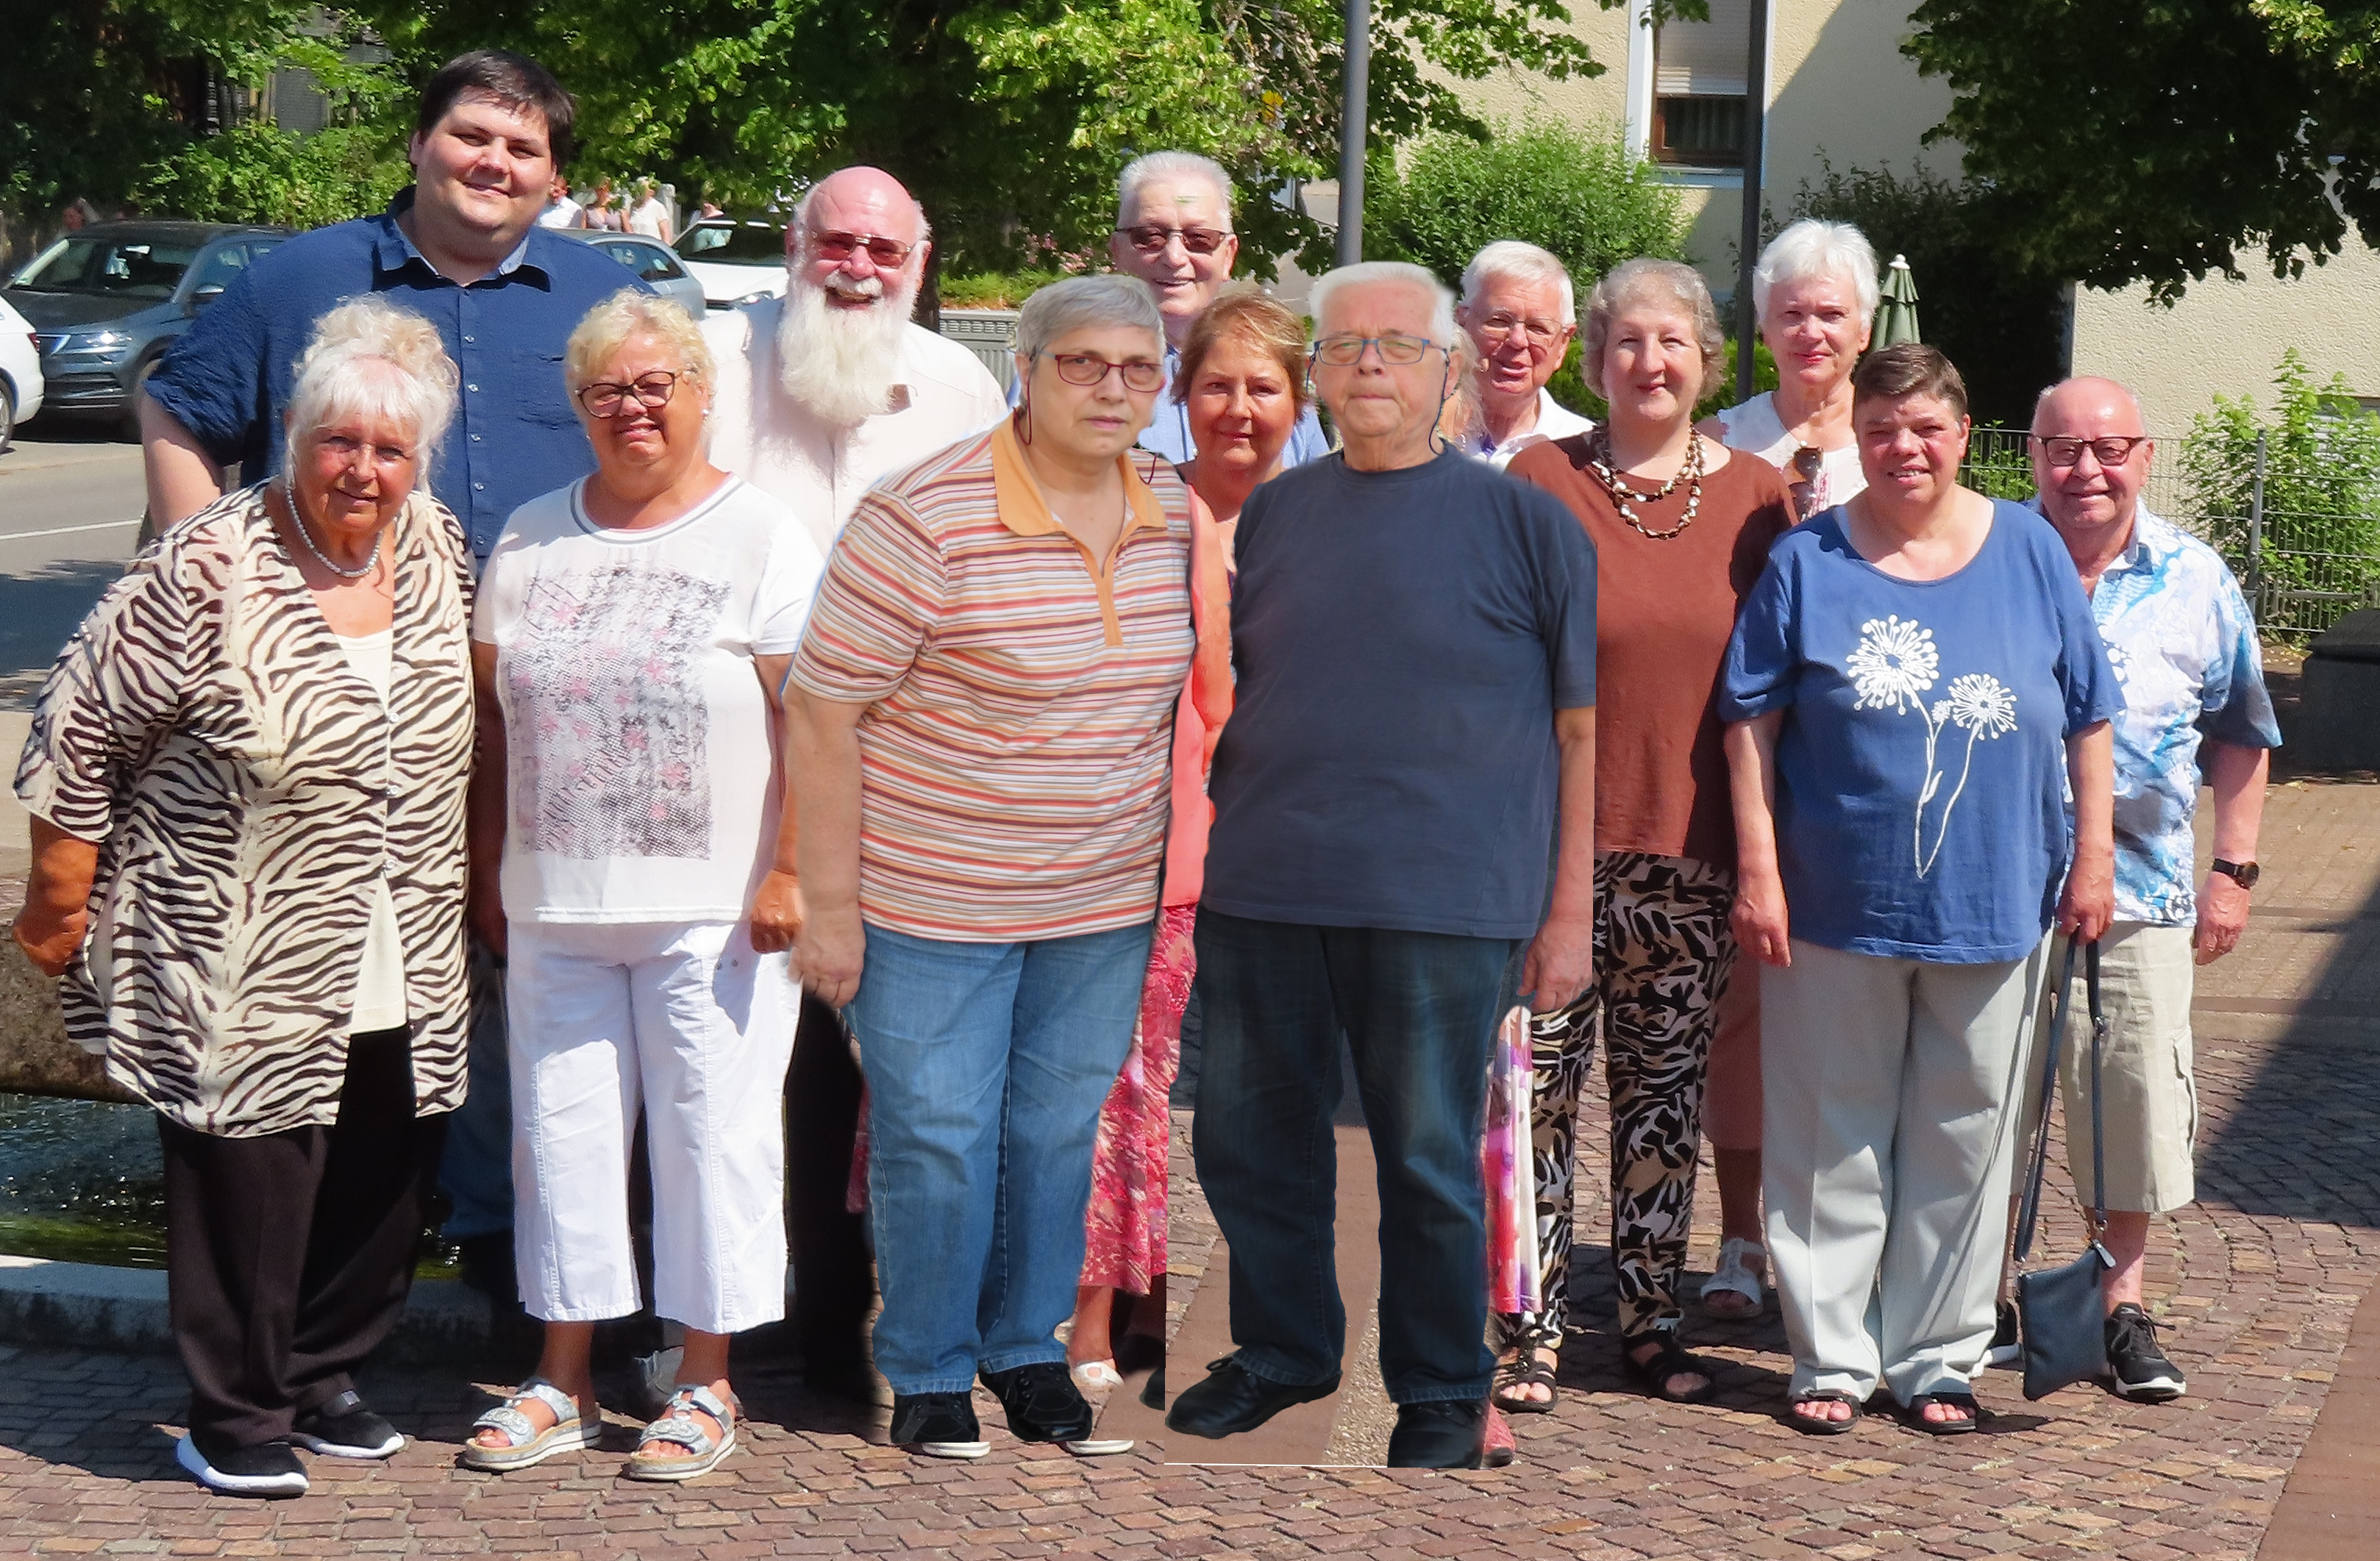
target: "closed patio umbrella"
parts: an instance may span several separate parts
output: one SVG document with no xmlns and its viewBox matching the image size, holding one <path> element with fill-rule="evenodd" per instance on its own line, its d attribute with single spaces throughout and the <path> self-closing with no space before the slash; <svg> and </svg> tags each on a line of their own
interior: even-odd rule
<svg viewBox="0 0 2380 1561">
<path fill-rule="evenodd" d="M 1911 269 L 1904 256 L 1895 254 L 1881 284 L 1881 299 L 1875 317 L 1871 344 L 1871 349 L 1922 341 L 1916 308 L 1918 296 Z"/>
</svg>

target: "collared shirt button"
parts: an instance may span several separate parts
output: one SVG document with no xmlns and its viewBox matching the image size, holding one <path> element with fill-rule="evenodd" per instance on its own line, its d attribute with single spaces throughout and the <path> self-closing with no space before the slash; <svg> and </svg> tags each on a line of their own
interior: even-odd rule
<svg viewBox="0 0 2380 1561">
<path fill-rule="evenodd" d="M 475 335 L 467 333 L 463 335 L 462 339 L 466 344 L 475 343 L 476 339 Z"/>
<path fill-rule="evenodd" d="M 470 382 L 466 384 L 465 388 L 467 392 L 477 393 L 480 387 L 475 382 Z"/>
<path fill-rule="evenodd" d="M 481 436 L 476 432 L 469 435 L 470 442 L 481 442 Z"/>
<path fill-rule="evenodd" d="M 475 491 L 483 491 L 485 488 L 484 482 L 475 481 L 472 485 Z"/>
</svg>

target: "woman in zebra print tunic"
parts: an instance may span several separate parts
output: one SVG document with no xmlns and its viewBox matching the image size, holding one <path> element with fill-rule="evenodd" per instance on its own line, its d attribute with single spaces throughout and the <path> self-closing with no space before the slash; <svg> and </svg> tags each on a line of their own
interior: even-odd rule
<svg viewBox="0 0 2380 1561">
<path fill-rule="evenodd" d="M 181 1464 L 212 1488 L 250 1495 L 296 1495 L 308 1482 L 289 1442 L 332 1456 L 387 1457 L 404 1439 L 357 1396 L 349 1374 L 401 1313 L 447 1117 L 465 1096 L 465 799 L 474 731 L 468 650 L 469 554 L 455 517 L 415 485 L 454 408 L 456 372 L 427 321 L 374 296 L 326 313 L 298 368 L 282 476 L 226 497 L 163 535 L 103 597 L 61 654 L 42 691 L 16 783 L 31 821 L 35 864 L 15 936 L 37 966 L 57 977 L 69 1034 L 158 1114 L 164 1151 L 171 1320 L 193 1393 Z"/>
</svg>

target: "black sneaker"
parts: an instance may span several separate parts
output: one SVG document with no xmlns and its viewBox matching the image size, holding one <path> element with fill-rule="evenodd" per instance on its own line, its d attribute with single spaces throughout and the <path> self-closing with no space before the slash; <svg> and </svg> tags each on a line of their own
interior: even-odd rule
<svg viewBox="0 0 2380 1561">
<path fill-rule="evenodd" d="M 2165 1402 L 2183 1396 L 2187 1386 L 2183 1373 L 2163 1353 L 2156 1341 L 2156 1325 L 2137 1303 L 2123 1302 L 2106 1320 L 2107 1351 L 2114 1391 L 2126 1398 L 2149 1402 Z"/>
<path fill-rule="evenodd" d="M 2016 1365 L 2022 1358 L 2019 1326 L 2019 1311 L 2012 1301 L 1998 1301 L 1996 1329 L 1981 1363 L 1985 1367 L 2005 1367 Z"/>
<path fill-rule="evenodd" d="M 1049 1361 L 982 1373 L 982 1382 L 1001 1399 L 1012 1434 L 1025 1442 L 1055 1442 L 1079 1456 L 1128 1452 L 1134 1444 L 1128 1439 L 1098 1439 L 1093 1436 L 1095 1416 L 1062 1361 Z"/>
<path fill-rule="evenodd" d="M 290 1440 L 318 1455 L 361 1459 L 382 1459 L 403 1449 L 405 1439 L 387 1420 L 370 1409 L 352 1388 L 298 1418 Z"/>
<path fill-rule="evenodd" d="M 895 1396 L 889 1439 L 896 1445 L 915 1446 L 925 1456 L 947 1458 L 979 1458 L 987 1455 L 990 1446 L 982 1437 L 969 1393 L 962 1391 Z"/>
<path fill-rule="evenodd" d="M 1482 1467 L 1487 1430 L 1488 1402 L 1481 1400 L 1435 1400 L 1400 1406 L 1388 1449 L 1387 1466 L 1451 1469 L 1476 1469 Z"/>
<path fill-rule="evenodd" d="M 183 1435 L 176 1448 L 176 1462 L 205 1486 L 223 1494 L 266 1498 L 286 1498 L 304 1494 L 310 1486 L 302 1462 L 286 1444 L 279 1441 L 242 1446 L 207 1433 L 193 1432 Z"/>
</svg>

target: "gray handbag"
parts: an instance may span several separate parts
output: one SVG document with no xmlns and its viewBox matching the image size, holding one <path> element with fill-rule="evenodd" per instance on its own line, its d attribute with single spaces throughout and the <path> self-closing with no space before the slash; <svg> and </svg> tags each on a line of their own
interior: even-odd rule
<svg viewBox="0 0 2380 1561">
<path fill-rule="evenodd" d="M 2015 1299 L 2020 1316 L 2024 1398 L 2034 1401 L 2072 1384 L 2095 1379 L 2107 1372 L 2103 1278 L 2116 1265 L 2104 1246 L 2095 1238 L 2082 1256 L 2059 1267 L 2018 1276 Z M 2047 1156 L 2050 1106 L 2058 1081 L 2078 947 L 2069 940 L 2043 1064 L 2040 1114 L 2016 1236 L 2013 1260 L 2021 1265 L 2031 1252 Z M 2092 1230 L 2104 1230 L 2106 1224 L 2103 1125 L 2100 1100 L 2101 1052 L 2107 1027 L 2103 1014 L 2099 944 L 2095 940 L 2084 946 L 2086 998 L 2091 1028 L 2091 1101 L 2095 1180 Z"/>
</svg>

